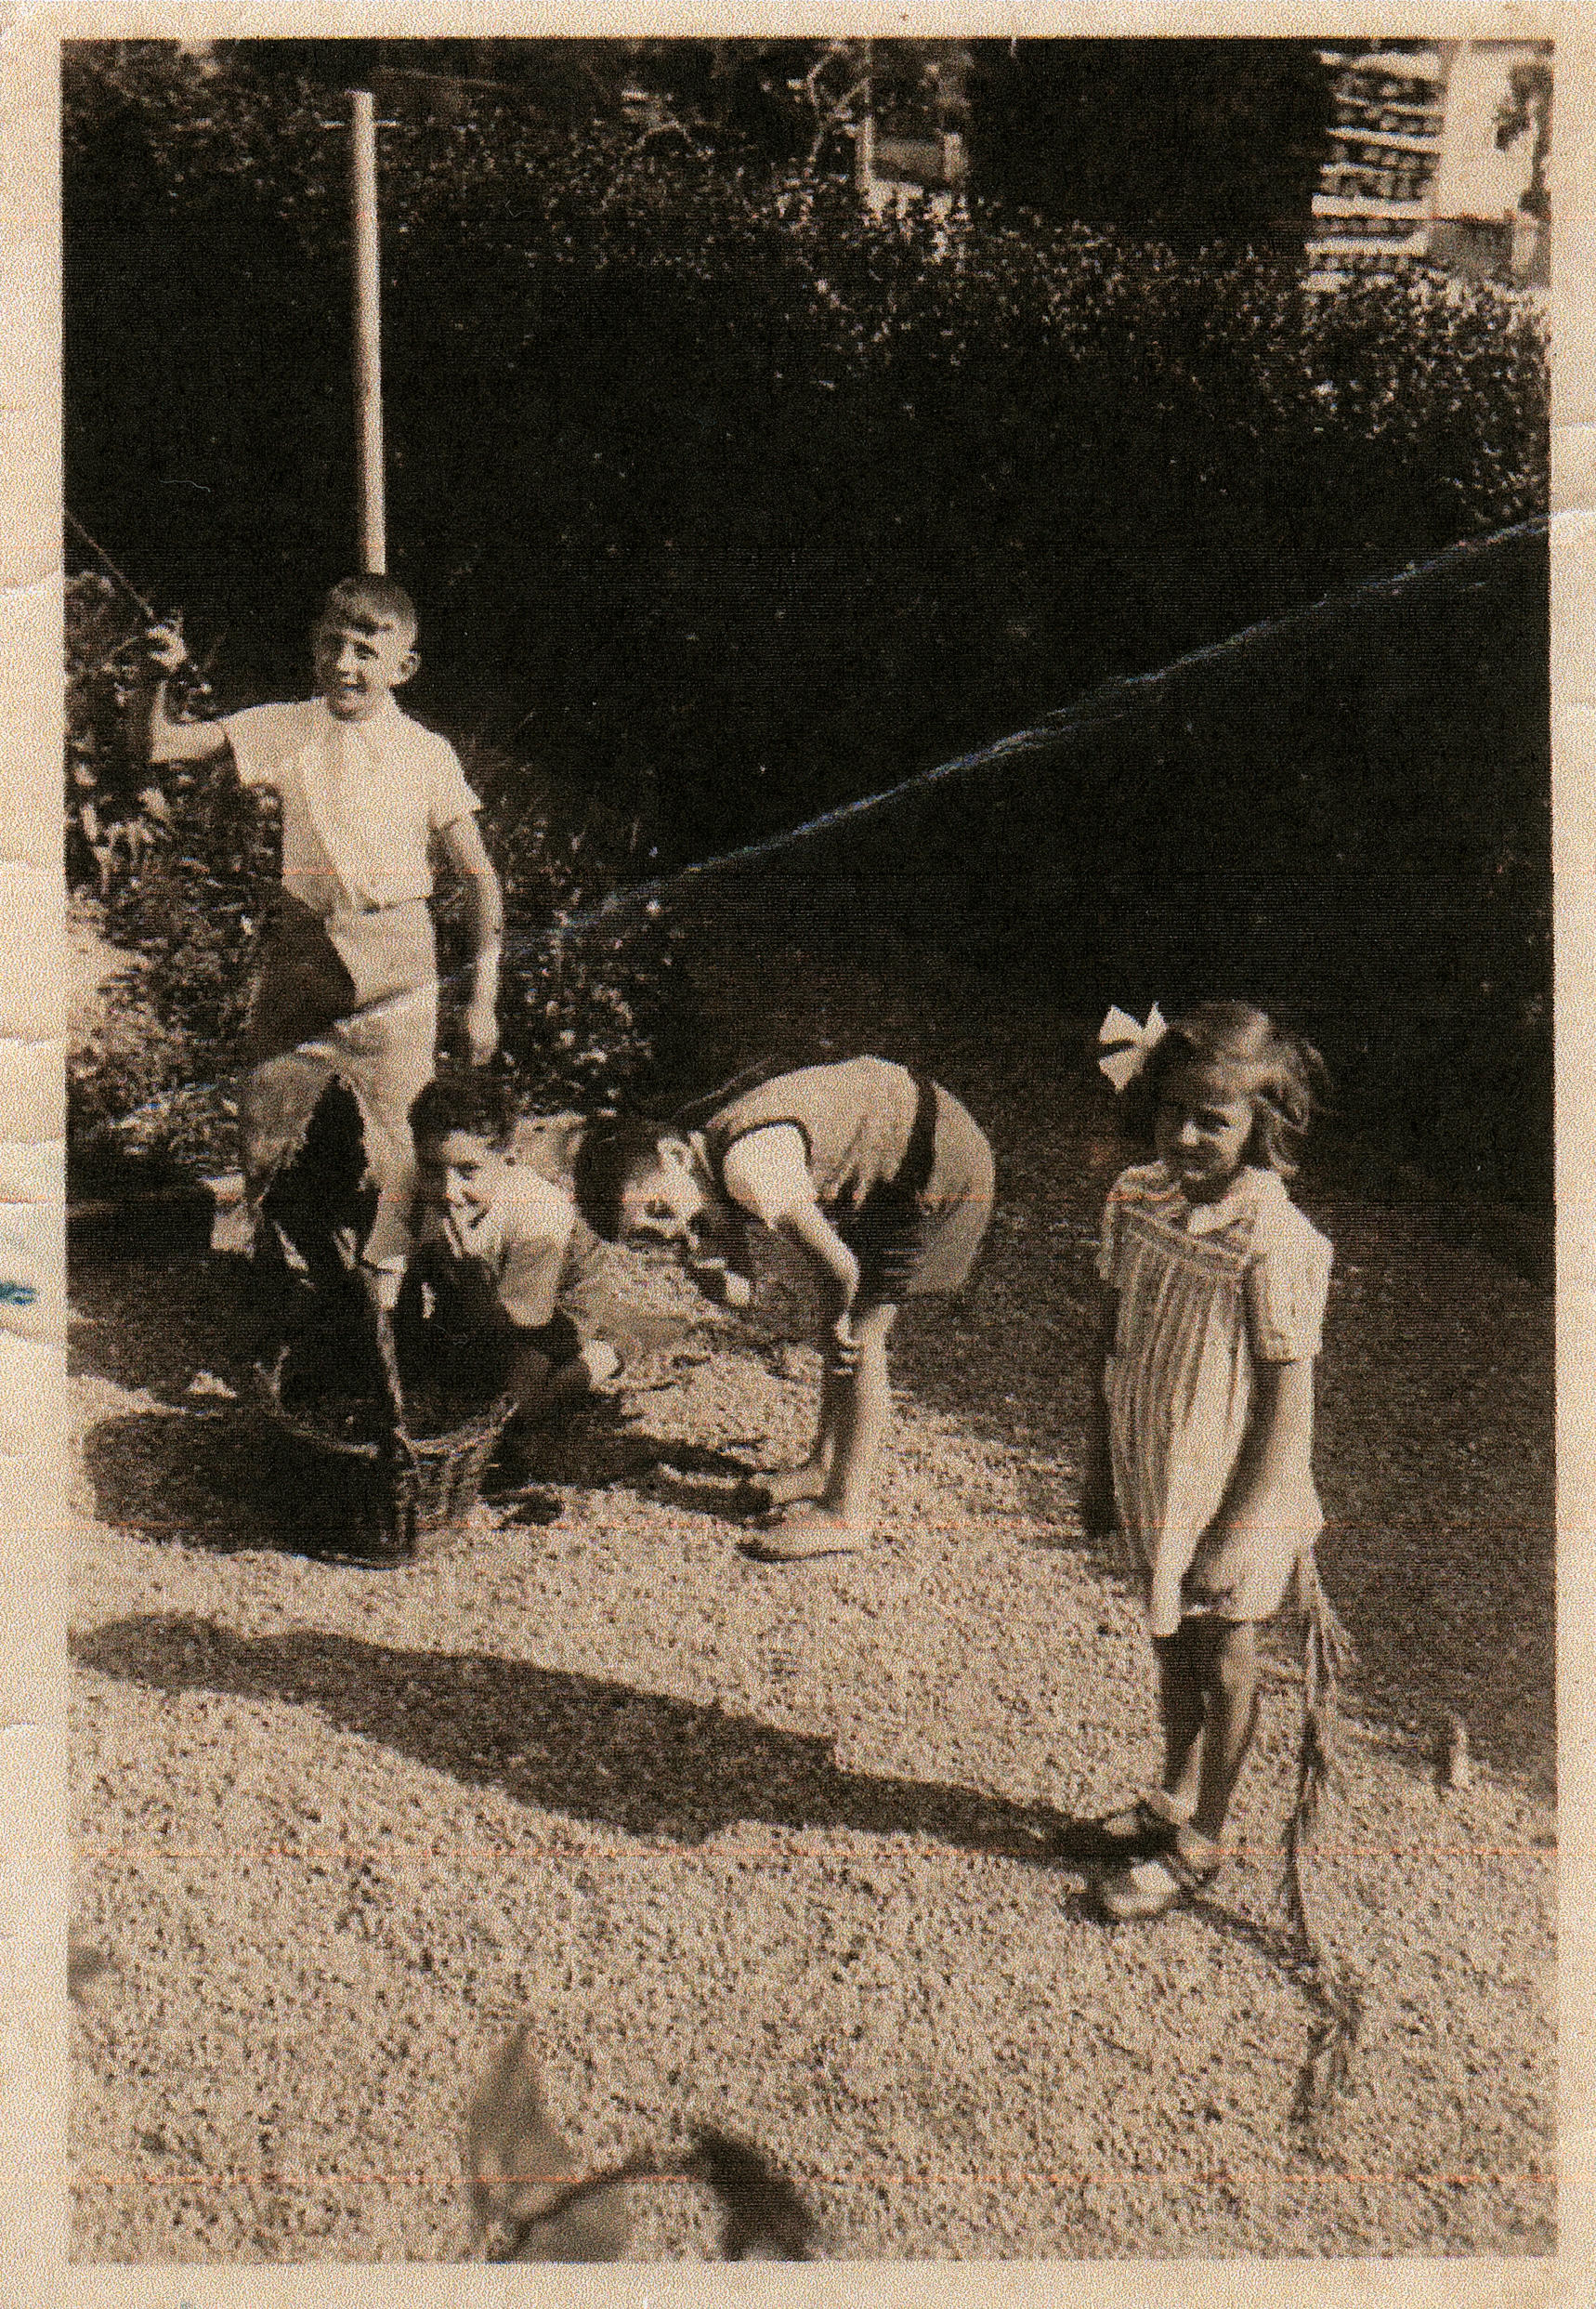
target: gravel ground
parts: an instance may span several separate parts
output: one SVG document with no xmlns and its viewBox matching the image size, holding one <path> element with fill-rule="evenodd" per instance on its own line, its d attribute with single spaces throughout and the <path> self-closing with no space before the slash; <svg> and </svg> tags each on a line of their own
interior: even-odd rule
<svg viewBox="0 0 1596 2309">
<path fill-rule="evenodd" d="M 965 1294 L 905 1317 L 880 1545 L 869 1555 L 774 1569 L 741 1557 L 731 1500 L 738 1464 L 805 1441 L 817 1368 L 780 1275 L 756 1327 L 698 1311 L 685 1344 L 556 1439 L 530 1491 L 491 1493 L 450 1546 L 416 1564 L 376 1569 L 319 1556 L 314 1497 L 280 1478 L 247 1408 L 190 1387 L 202 1371 L 238 1384 L 222 1276 L 196 1253 L 85 1242 L 74 1254 L 76 1942 L 107 1961 L 76 2002 L 75 2254 L 85 2261 L 444 2260 L 468 2249 L 458 2147 L 464 2102 L 505 2031 L 529 2019 L 556 2121 L 588 2159 L 680 2145 L 695 2121 L 752 2136 L 805 2187 L 830 2257 L 1519 2254 L 1551 2250 L 1554 2067 L 1550 1297 L 1504 1216 L 1442 1206 L 1342 1148 L 1302 1182 L 1302 1200 L 1338 1244 L 1317 1457 L 1330 1521 L 1321 1562 L 1364 1662 L 1315 1882 L 1329 1936 L 1364 1980 L 1367 2025 L 1349 2097 L 1315 2141 L 1289 2114 L 1316 2014 L 1274 1905 L 1294 1755 L 1295 1675 L 1282 1640 L 1236 1820 L 1238 1853 L 1211 1898 L 1155 1926 L 1109 1932 L 1092 1919 L 1082 1877 L 1044 1857 L 1051 1823 L 1104 1809 L 1156 1765 L 1151 1667 L 1136 1603 L 1074 1517 L 1095 1211 L 1124 1150 L 1067 1022 L 979 985 L 908 988 L 787 955 L 761 986 L 803 985 L 784 1009 L 704 977 L 707 1048 L 729 1063 L 769 1047 L 789 1062 L 870 1047 L 934 1067 L 990 1127 L 1003 1170 L 991 1248 Z M 638 2259 L 712 2253 L 712 2209 L 687 2183 L 633 2188 Z M 1441 1792 L 1430 1744 L 1445 1710 L 1469 1718 L 1472 1784 Z M 638 1265 L 639 1291 L 672 1305 L 675 1279 Z"/>
</svg>

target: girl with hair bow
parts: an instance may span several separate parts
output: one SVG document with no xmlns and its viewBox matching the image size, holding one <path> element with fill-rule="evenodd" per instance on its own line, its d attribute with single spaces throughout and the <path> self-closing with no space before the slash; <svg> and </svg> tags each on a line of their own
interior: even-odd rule
<svg viewBox="0 0 1596 2309">
<path fill-rule="evenodd" d="M 1236 1002 L 1203 1002 L 1166 1025 L 1155 1006 L 1145 1026 L 1117 1010 L 1104 1022 L 1102 1069 L 1151 1135 L 1157 1160 L 1125 1170 L 1107 1196 L 1097 1267 L 1105 1290 L 1103 1360 L 1081 1513 L 1090 1532 L 1120 1531 L 1146 1585 L 1150 1633 L 1158 1661 L 1165 1760 L 1161 1784 L 1096 1824 L 1108 1870 L 1096 1887 L 1101 1909 L 1113 1921 L 1152 1918 L 1203 1890 L 1223 1864 L 1224 1820 L 1258 1722 L 1258 1628 L 1278 1610 L 1294 1574 L 1319 1669 L 1332 1689 L 1340 1636 L 1318 1585 L 1312 1550 L 1324 1521 L 1311 1469 L 1314 1376 L 1333 1251 L 1289 1198 L 1286 1184 L 1327 1082 L 1318 1054 L 1261 1010 Z M 1316 1778 L 1298 1796 L 1310 1811 Z"/>
</svg>

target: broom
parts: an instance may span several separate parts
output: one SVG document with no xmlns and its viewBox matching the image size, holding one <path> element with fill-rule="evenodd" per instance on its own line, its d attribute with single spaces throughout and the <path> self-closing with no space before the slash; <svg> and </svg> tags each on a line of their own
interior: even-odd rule
<svg viewBox="0 0 1596 2309">
<path fill-rule="evenodd" d="M 1292 2104 L 1292 2120 L 1312 2126 L 1348 2086 L 1353 2053 L 1360 2038 L 1364 2009 L 1363 1991 L 1354 1973 L 1333 1954 L 1314 1917 L 1306 1863 L 1316 1833 L 1322 1805 L 1339 1776 L 1335 1741 L 1341 1679 L 1349 1672 L 1355 1653 L 1352 1640 L 1326 1594 L 1311 1550 L 1298 1567 L 1298 1601 L 1302 1646 L 1302 1706 L 1294 1802 L 1285 1832 L 1285 1856 L 1281 1892 L 1288 1921 L 1322 2010 Z"/>
</svg>

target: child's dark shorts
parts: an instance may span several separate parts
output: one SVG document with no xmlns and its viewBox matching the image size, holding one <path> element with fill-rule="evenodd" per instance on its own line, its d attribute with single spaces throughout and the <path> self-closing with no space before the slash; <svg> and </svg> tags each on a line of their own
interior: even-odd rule
<svg viewBox="0 0 1596 2309">
<path fill-rule="evenodd" d="M 507 1389 L 517 1358 L 529 1346 L 540 1351 L 555 1371 L 573 1361 L 582 1351 L 582 1339 L 569 1315 L 558 1308 L 547 1322 L 533 1329 L 516 1325 L 489 1292 L 437 1293 L 432 1312 L 426 1312 L 420 1276 L 413 1266 L 404 1283 L 395 1313 L 395 1343 L 402 1382 L 407 1387 L 427 1384 L 464 1399 L 491 1402 Z"/>
<path fill-rule="evenodd" d="M 896 1176 L 874 1187 L 856 1210 L 840 1204 L 832 1215 L 839 1235 L 861 1261 L 859 1299 L 879 1304 L 956 1290 L 967 1279 L 990 1220 L 995 1183 L 995 1164 L 989 1142 L 962 1105 L 938 1084 L 921 1080 L 916 1116 L 904 1160 Z"/>
</svg>

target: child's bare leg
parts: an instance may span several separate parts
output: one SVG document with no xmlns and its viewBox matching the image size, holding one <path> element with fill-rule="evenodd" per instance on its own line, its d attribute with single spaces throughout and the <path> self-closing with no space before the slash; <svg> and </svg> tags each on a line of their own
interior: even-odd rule
<svg viewBox="0 0 1596 2309">
<path fill-rule="evenodd" d="M 1159 1643 L 1167 1756 L 1175 1776 L 1166 1775 L 1166 1793 L 1184 1796 L 1196 1770 L 1197 1804 L 1188 1824 L 1178 1828 L 1169 1853 L 1147 1860 L 1132 1859 L 1103 1878 L 1097 1888 L 1098 1903 L 1109 1920 L 1118 1922 L 1158 1917 L 1210 1882 L 1222 1859 L 1221 1837 L 1231 1797 L 1254 1734 L 1258 1712 L 1258 1679 L 1255 1629 L 1249 1624 L 1200 1618 L 1184 1620 L 1176 1635 Z M 1203 1704 L 1198 1728 L 1193 1731 L 1192 1684 Z"/>
<path fill-rule="evenodd" d="M 896 1312 L 896 1305 L 882 1303 L 855 1317 L 851 1330 L 857 1351 L 852 1371 L 840 1372 L 831 1467 L 822 1490 L 812 1505 L 801 1505 L 780 1522 L 767 1552 L 786 1557 L 857 1548 L 867 1542 L 872 1534 L 876 1466 L 890 1417 L 890 1387 L 886 1354 L 887 1337 Z"/>
<path fill-rule="evenodd" d="M 1222 1833 L 1229 1804 L 1255 1733 L 1259 1711 L 1256 1630 L 1252 1623 L 1210 1620 L 1202 1627 L 1206 1652 L 1207 1717 L 1201 1746 L 1201 1771 L 1192 1827 L 1200 1836 L 1217 1843 Z"/>
<path fill-rule="evenodd" d="M 808 1458 L 796 1467 L 761 1473 L 750 1478 L 748 1489 L 763 1504 L 774 1510 L 803 1501 L 818 1500 L 824 1491 L 832 1463 L 836 1433 L 843 1416 L 844 1397 L 850 1386 L 849 1376 L 828 1358 L 822 1378 L 820 1404 L 815 1438 Z"/>
<path fill-rule="evenodd" d="M 1161 1786 L 1173 1816 L 1190 1817 L 1195 1808 L 1201 1770 L 1207 1707 L 1205 1667 L 1201 1631 L 1197 1622 L 1187 1620 L 1172 1637 L 1153 1639 L 1159 1670 L 1159 1691 L 1166 1764 Z"/>
<path fill-rule="evenodd" d="M 535 1402 L 527 1407 L 530 1415 L 538 1418 L 555 1417 L 587 1400 L 594 1392 L 594 1383 L 587 1366 L 579 1355 L 554 1367 Z"/>
<path fill-rule="evenodd" d="M 844 1376 L 831 1469 L 818 1505 L 844 1524 L 868 1535 L 873 1523 L 875 1478 L 880 1451 L 890 1422 L 891 1399 L 886 1347 L 896 1307 L 887 1302 L 870 1307 L 852 1323 L 857 1356 L 852 1372 Z"/>
<path fill-rule="evenodd" d="M 504 1433 L 502 1455 L 506 1464 L 523 1477 L 530 1471 L 537 1448 L 528 1429 L 553 1408 L 559 1397 L 561 1379 L 573 1368 L 569 1365 L 556 1367 L 549 1357 L 535 1347 L 524 1345 L 517 1351 L 506 1380 L 506 1391 L 515 1397 L 517 1409 Z M 574 1367 L 585 1384 L 586 1371 L 578 1358 Z"/>
<path fill-rule="evenodd" d="M 505 1380 L 505 1391 L 515 1397 L 517 1423 L 539 1414 L 547 1402 L 550 1384 L 557 1375 L 556 1369 L 549 1356 L 535 1346 L 522 1345 L 516 1349 Z"/>
</svg>

